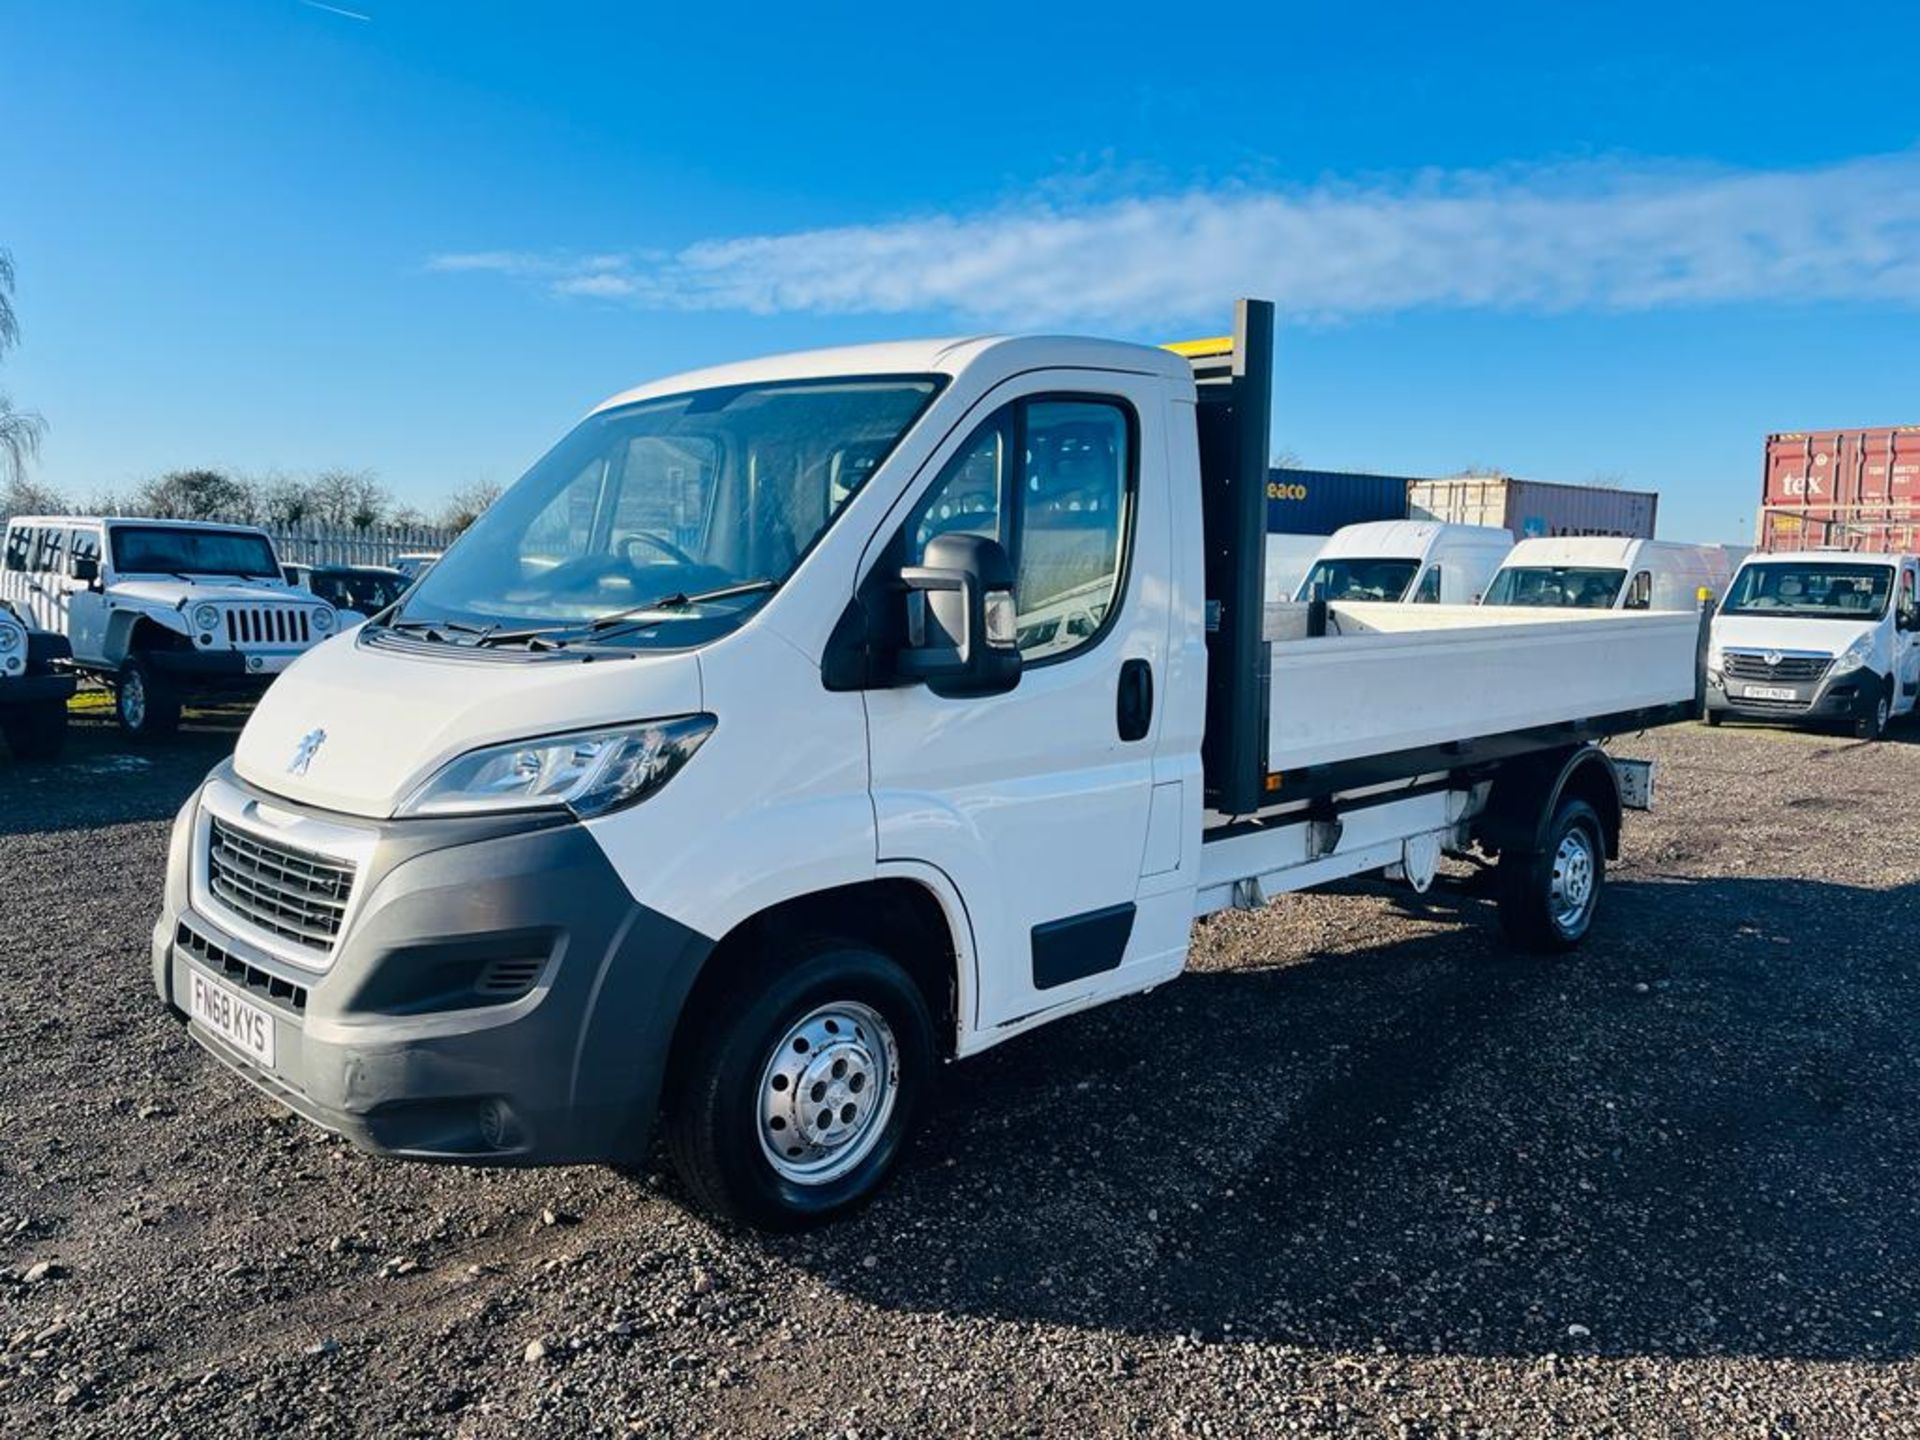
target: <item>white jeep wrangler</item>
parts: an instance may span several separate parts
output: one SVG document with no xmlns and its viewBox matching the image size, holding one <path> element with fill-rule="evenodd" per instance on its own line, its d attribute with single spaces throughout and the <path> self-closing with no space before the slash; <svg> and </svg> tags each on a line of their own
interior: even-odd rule
<svg viewBox="0 0 1920 1440">
<path fill-rule="evenodd" d="M 160 737 L 176 729 L 184 700 L 219 694 L 258 694 L 299 654 L 335 632 L 334 608 L 285 583 L 269 535 L 255 527 L 133 518 L 19 517 L 8 522 L 0 589 L 40 625 L 69 639 L 74 667 L 113 686 L 121 727 L 138 740 Z"/>
</svg>

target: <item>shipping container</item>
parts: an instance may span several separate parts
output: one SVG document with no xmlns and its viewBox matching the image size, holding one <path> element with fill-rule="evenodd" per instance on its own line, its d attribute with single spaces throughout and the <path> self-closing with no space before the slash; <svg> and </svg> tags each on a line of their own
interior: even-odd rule
<svg viewBox="0 0 1920 1440">
<path fill-rule="evenodd" d="M 1284 467 L 1269 469 L 1267 524 L 1270 533 L 1329 535 L 1346 525 L 1379 520 L 1406 518 L 1408 477 Z"/>
<path fill-rule="evenodd" d="M 1767 437 L 1756 545 L 1763 550 L 1834 547 L 1869 552 L 1910 552 L 1920 548 L 1920 426 L 1780 433 Z"/>
<path fill-rule="evenodd" d="M 1407 517 L 1506 528 L 1517 540 L 1563 536 L 1609 536 L 1646 539 L 1654 538 L 1658 496 L 1649 492 L 1523 480 L 1504 476 L 1472 476 L 1409 482 Z"/>
</svg>

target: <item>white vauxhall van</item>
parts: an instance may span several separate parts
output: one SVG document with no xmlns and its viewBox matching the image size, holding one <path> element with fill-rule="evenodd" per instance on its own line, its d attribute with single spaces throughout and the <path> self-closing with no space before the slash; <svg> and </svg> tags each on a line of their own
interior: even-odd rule
<svg viewBox="0 0 1920 1440">
<path fill-rule="evenodd" d="M 1402 601 L 1416 603 L 1475 604 L 1515 542 L 1505 528 L 1404 520 L 1364 522 L 1341 528 L 1325 541 L 1296 594 L 1297 601 Z"/>
<path fill-rule="evenodd" d="M 1712 619 L 1704 717 L 1711 726 L 1730 716 L 1758 720 L 1849 723 L 1860 738 L 1877 739 L 1892 718 L 1911 713 L 1920 694 L 1920 601 L 1916 600 L 1917 559 L 1910 555 L 1809 551 L 1752 555 L 1736 571 L 1720 613 Z"/>
<path fill-rule="evenodd" d="M 1525 539 L 1517 543 L 1501 565 L 1484 598 L 1485 604 L 1623 610 L 1698 611 L 1704 595 L 1715 599 L 1724 593 L 1733 568 L 1725 547 L 1620 537 L 1571 536 Z"/>
</svg>

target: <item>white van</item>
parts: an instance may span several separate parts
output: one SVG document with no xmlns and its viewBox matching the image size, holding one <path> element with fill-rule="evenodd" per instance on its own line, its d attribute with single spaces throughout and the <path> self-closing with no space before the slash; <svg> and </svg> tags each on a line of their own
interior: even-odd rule
<svg viewBox="0 0 1920 1440">
<path fill-rule="evenodd" d="M 1892 718 L 1912 713 L 1920 693 L 1920 597 L 1920 563 L 1914 556 L 1825 550 L 1751 555 L 1739 568 L 1711 625 L 1705 708 L 1707 724 L 1718 724 L 1728 715 L 1743 719 L 1846 722 L 1863 739 L 1877 739 Z"/>
<path fill-rule="evenodd" d="M 1725 547 L 1620 537 L 1571 536 L 1521 540 L 1506 558 L 1483 599 L 1485 604 L 1623 610 L 1698 611 L 1704 592 L 1715 599 L 1724 593 L 1733 568 Z"/>
<path fill-rule="evenodd" d="M 1475 604 L 1514 543 L 1510 532 L 1502 528 L 1425 521 L 1387 520 L 1344 526 L 1325 541 L 1296 593 L 1296 600 L 1404 601 L 1415 603 Z"/>
</svg>

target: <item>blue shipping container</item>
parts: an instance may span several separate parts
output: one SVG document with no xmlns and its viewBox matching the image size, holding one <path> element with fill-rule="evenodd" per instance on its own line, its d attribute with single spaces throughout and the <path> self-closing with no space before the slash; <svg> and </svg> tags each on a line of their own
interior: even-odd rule
<svg viewBox="0 0 1920 1440">
<path fill-rule="evenodd" d="M 1269 533 L 1329 535 L 1343 526 L 1371 521 L 1407 518 L 1408 477 L 1290 468 L 1274 468 L 1269 470 L 1267 524 Z"/>
</svg>

